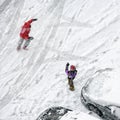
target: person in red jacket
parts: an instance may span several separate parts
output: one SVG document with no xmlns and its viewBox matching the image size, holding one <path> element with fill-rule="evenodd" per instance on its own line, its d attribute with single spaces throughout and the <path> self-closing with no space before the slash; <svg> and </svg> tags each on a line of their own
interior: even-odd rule
<svg viewBox="0 0 120 120">
<path fill-rule="evenodd" d="M 23 48 L 24 49 L 26 49 L 30 42 L 30 41 L 34 38 L 29 36 L 29 35 L 31 28 L 31 24 L 32 22 L 38 20 L 36 19 L 32 19 L 24 23 L 24 25 L 22 27 L 20 34 L 20 41 L 19 39 L 17 50 L 20 50 L 21 48 L 22 43 L 23 45 L 23 41 L 25 41 Z"/>
</svg>

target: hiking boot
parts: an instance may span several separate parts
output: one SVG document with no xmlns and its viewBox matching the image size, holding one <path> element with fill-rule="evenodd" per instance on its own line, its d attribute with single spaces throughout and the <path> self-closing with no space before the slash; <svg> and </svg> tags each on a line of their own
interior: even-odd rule
<svg viewBox="0 0 120 120">
<path fill-rule="evenodd" d="M 28 50 L 26 46 L 23 47 L 24 50 Z"/>
<path fill-rule="evenodd" d="M 18 52 L 21 48 L 19 45 L 17 48 Z"/>
</svg>

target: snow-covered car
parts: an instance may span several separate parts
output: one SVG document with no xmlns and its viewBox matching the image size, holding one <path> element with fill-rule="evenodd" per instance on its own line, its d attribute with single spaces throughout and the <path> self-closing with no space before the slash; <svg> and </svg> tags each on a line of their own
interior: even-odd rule
<svg viewBox="0 0 120 120">
<path fill-rule="evenodd" d="M 65 115 L 68 111 L 72 111 L 70 110 L 65 108 L 58 106 L 60 107 L 52 107 L 47 109 L 40 114 L 36 120 L 60 120 L 61 117 Z"/>
<path fill-rule="evenodd" d="M 108 87 L 105 87 L 106 82 L 102 82 L 100 83 L 98 79 L 99 78 L 100 80 L 100 75 L 97 79 L 97 77 L 89 79 L 85 86 L 82 88 L 81 95 L 81 100 L 82 102 L 89 110 L 94 112 L 102 118 L 106 120 L 120 120 L 120 109 L 119 102 L 117 98 L 112 98 L 112 95 L 115 96 L 111 91 L 110 93 L 111 89 L 116 89 L 115 86 L 111 88 L 108 84 L 106 86 Z M 107 96 L 111 96 L 111 99 L 106 99 L 110 97 Z"/>
<path fill-rule="evenodd" d="M 77 111 L 70 111 L 64 115 L 60 120 L 101 120 L 99 118 L 95 117 L 83 112 Z"/>
<path fill-rule="evenodd" d="M 73 111 L 69 109 L 62 107 L 58 106 L 60 107 L 53 107 L 49 108 L 41 113 L 37 119 L 35 120 L 88 120 L 89 117 L 89 120 L 99 120 L 99 118 L 94 117 L 86 113 L 84 113 L 80 111 Z"/>
</svg>

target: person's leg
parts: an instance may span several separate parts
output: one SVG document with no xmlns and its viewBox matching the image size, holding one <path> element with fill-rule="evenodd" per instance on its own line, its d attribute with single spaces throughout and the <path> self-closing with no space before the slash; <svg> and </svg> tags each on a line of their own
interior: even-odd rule
<svg viewBox="0 0 120 120">
<path fill-rule="evenodd" d="M 22 44 L 23 44 L 24 39 L 20 38 L 19 42 L 18 40 L 18 45 L 17 50 L 19 50 L 20 49 Z"/>
<path fill-rule="evenodd" d="M 25 41 L 25 43 L 23 47 L 23 50 L 24 48 L 25 50 L 30 43 L 32 39 L 33 41 L 33 37 L 29 37 L 29 39 Z"/>
<path fill-rule="evenodd" d="M 70 79 L 70 86 L 73 87 L 73 81 L 74 80 Z"/>
<path fill-rule="evenodd" d="M 68 83 L 70 87 L 70 90 L 74 90 L 74 88 L 73 79 L 69 78 L 68 79 Z"/>
<path fill-rule="evenodd" d="M 70 78 L 68 78 L 68 85 L 70 85 Z"/>
</svg>

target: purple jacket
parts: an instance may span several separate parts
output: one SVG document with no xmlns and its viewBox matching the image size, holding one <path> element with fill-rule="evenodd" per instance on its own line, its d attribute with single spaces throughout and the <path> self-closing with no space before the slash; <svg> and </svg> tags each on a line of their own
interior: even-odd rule
<svg viewBox="0 0 120 120">
<path fill-rule="evenodd" d="M 68 78 L 73 79 L 74 79 L 77 74 L 77 70 L 71 71 L 72 70 L 68 70 L 68 66 L 67 65 L 65 71 L 68 76 Z"/>
</svg>

